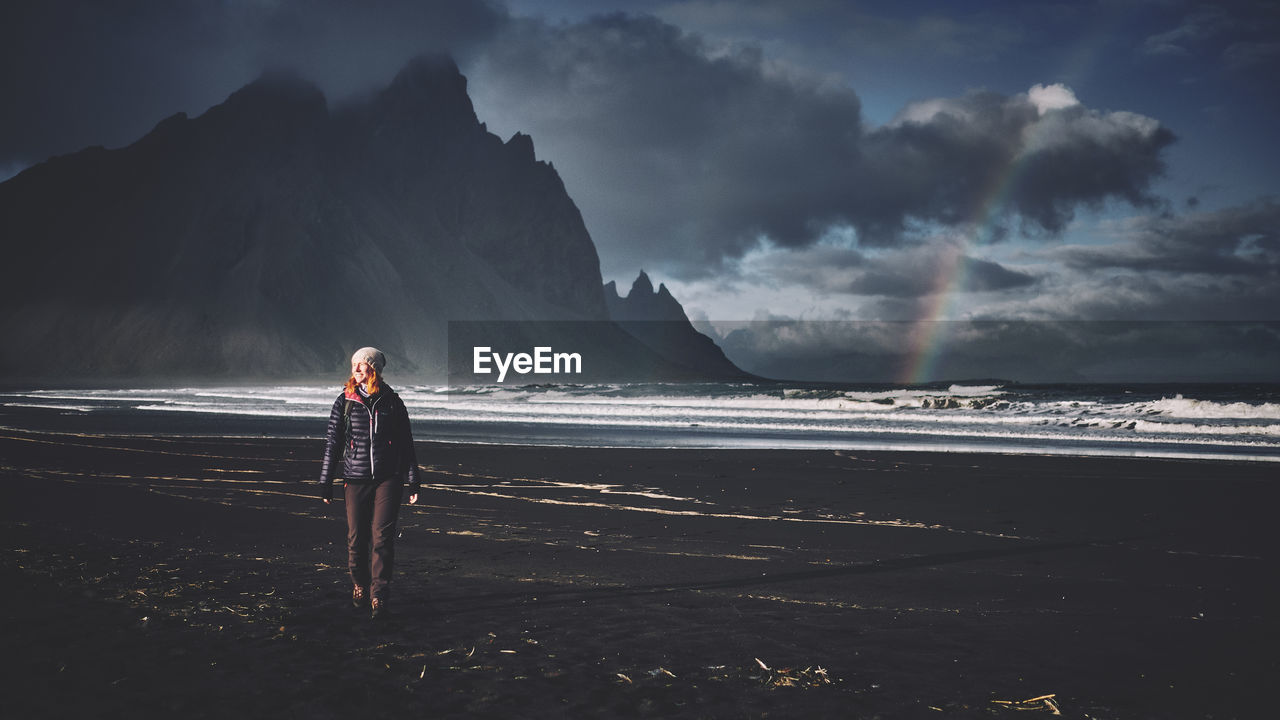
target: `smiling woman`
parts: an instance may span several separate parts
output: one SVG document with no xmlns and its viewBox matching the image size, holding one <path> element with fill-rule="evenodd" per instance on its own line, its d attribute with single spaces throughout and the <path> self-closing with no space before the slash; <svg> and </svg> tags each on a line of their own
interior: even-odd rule
<svg viewBox="0 0 1280 720">
<path fill-rule="evenodd" d="M 420 483 L 418 467 L 407 410 L 402 400 L 379 376 L 386 363 L 386 356 L 376 348 L 367 347 L 356 350 L 351 359 L 351 374 L 343 394 L 335 401 L 330 416 L 320 477 L 324 503 L 331 503 L 335 475 L 342 472 L 348 529 L 348 569 L 353 584 L 352 603 L 357 608 L 369 606 L 374 619 L 384 612 L 390 597 L 390 584 L 393 575 L 398 514 L 405 482 L 409 485 L 409 504 L 417 503 Z"/>
</svg>

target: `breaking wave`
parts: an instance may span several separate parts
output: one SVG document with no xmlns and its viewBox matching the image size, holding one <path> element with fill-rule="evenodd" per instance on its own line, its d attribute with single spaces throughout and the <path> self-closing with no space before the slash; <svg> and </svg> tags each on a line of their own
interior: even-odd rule
<svg viewBox="0 0 1280 720">
<path fill-rule="evenodd" d="M 1280 460 L 1280 388 L 1220 386 L 1190 389 L 1069 386 L 1026 387 L 981 383 L 929 387 L 807 386 L 708 383 L 496 386 L 406 386 L 399 390 L 421 437 L 455 441 L 617 446 L 881 448 L 1193 457 Z M 214 387 L 130 390 L 41 391 L 0 393 L 0 406 L 90 416 L 109 413 L 289 419 L 292 433 L 319 437 L 339 389 L 335 386 L 294 385 L 270 387 Z"/>
</svg>

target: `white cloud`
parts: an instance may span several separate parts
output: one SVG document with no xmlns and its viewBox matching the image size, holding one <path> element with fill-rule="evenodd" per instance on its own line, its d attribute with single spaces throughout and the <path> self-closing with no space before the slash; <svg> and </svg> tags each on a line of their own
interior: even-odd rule
<svg viewBox="0 0 1280 720">
<path fill-rule="evenodd" d="M 967 122 L 972 120 L 972 115 L 963 105 L 948 98 L 941 98 L 912 102 L 907 105 L 888 123 L 888 127 L 896 127 L 908 124 L 927 124 L 934 121 L 940 115 L 947 115 L 959 120 Z"/>
<path fill-rule="evenodd" d="M 1052 110 L 1058 110 L 1079 105 L 1080 103 L 1073 91 L 1069 88 L 1062 84 L 1042 85 L 1036 84 L 1028 92 L 1028 98 L 1041 116 Z"/>
<path fill-rule="evenodd" d="M 1066 85 L 1043 84 L 1012 96 L 987 91 L 927 100 L 905 107 L 896 122 L 875 129 L 865 126 L 857 94 L 818 77 L 780 71 L 757 46 L 717 46 L 653 17 L 612 15 L 561 26 L 526 20 L 511 24 L 468 70 L 478 115 L 503 137 L 520 130 L 534 137 L 541 158 L 553 160 L 598 246 L 605 277 L 629 276 L 641 267 L 683 280 L 722 273 L 764 238 L 778 247 L 797 249 L 817 245 L 833 226 L 852 228 L 860 247 L 895 246 L 918 227 L 964 226 L 989 213 L 1000 224 L 1020 223 L 1050 233 L 1059 232 L 1077 208 L 1114 199 L 1140 204 L 1151 202 L 1147 187 L 1163 168 L 1161 155 L 1173 136 L 1153 119 L 1125 113 L 1101 113 L 1083 106 Z M 1000 205 L 988 205 L 993 191 L 1011 177 Z"/>
</svg>

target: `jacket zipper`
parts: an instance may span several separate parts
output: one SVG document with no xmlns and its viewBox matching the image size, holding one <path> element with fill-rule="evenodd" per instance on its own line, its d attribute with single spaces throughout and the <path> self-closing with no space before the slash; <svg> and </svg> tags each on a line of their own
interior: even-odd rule
<svg viewBox="0 0 1280 720">
<path fill-rule="evenodd" d="M 376 432 L 376 416 L 375 409 L 377 404 L 381 398 L 381 393 L 368 407 L 370 419 L 369 453 L 370 471 L 370 475 L 371 479 L 376 479 L 374 472 L 374 439 Z"/>
</svg>

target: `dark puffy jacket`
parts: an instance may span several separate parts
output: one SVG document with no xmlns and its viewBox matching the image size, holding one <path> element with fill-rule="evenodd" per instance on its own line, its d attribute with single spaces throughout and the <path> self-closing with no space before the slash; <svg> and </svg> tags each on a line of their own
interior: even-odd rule
<svg viewBox="0 0 1280 720">
<path fill-rule="evenodd" d="M 339 470 L 338 463 L 341 458 L 341 477 L 348 483 L 379 482 L 399 477 L 407 481 L 411 494 L 419 491 L 420 478 L 407 410 L 402 400 L 390 387 L 384 384 L 379 392 L 366 400 L 357 394 L 344 392 L 333 404 L 326 435 L 326 446 L 320 476 L 323 497 L 331 499 L 333 481 Z"/>
</svg>

